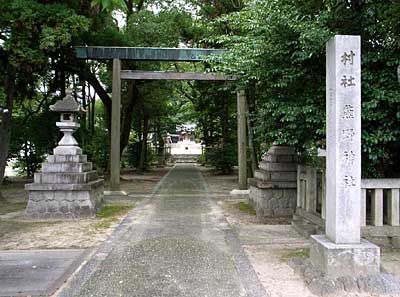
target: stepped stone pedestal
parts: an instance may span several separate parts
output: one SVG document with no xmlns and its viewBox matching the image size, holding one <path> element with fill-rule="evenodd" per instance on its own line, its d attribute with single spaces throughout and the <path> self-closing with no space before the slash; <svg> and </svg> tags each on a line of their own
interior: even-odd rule
<svg viewBox="0 0 400 297">
<path fill-rule="evenodd" d="M 255 171 L 255 178 L 250 178 L 248 182 L 250 191 L 249 196 L 249 200 L 255 209 L 258 218 L 262 220 L 268 217 L 289 216 L 294 214 L 296 204 L 297 188 L 297 156 L 293 148 L 285 146 L 281 146 L 273 145 L 265 155 L 259 165 L 259 169 Z"/>
<path fill-rule="evenodd" d="M 96 171 L 92 167 L 92 163 L 87 161 L 87 156 L 82 154 L 82 150 L 78 146 L 76 141 L 72 135 L 79 125 L 75 120 L 75 113 L 79 112 L 80 108 L 68 91 L 66 97 L 51 107 L 53 111 L 61 112 L 61 121 L 56 124 L 65 135 L 54 150 L 54 155 L 48 156 L 47 162 L 42 164 L 42 171 L 34 175 L 34 183 L 25 185 L 25 189 L 29 191 L 29 199 L 27 207 L 25 211 L 25 216 L 32 218 L 42 219 L 57 218 L 85 218 L 95 216 L 96 210 L 101 204 L 104 190 L 104 180 L 98 179 Z"/>
</svg>

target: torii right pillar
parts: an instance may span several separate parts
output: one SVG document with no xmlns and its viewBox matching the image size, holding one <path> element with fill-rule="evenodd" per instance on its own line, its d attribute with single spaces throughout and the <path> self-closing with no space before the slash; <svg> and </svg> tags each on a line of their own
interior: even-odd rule
<svg viewBox="0 0 400 297">
<path fill-rule="evenodd" d="M 360 36 L 344 35 L 337 35 L 327 42 L 326 53 L 326 126 L 327 151 L 326 166 L 326 235 L 313 235 L 311 241 L 310 259 L 313 264 L 324 272 L 328 277 L 333 278 L 344 276 L 354 276 L 369 275 L 379 273 L 380 269 L 380 252 L 379 247 L 361 238 L 360 233 L 361 169 L 361 47 Z"/>
</svg>

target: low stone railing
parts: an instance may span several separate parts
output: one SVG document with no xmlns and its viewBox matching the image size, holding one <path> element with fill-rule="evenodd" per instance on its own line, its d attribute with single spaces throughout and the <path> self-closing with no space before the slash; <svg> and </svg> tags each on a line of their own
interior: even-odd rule
<svg viewBox="0 0 400 297">
<path fill-rule="evenodd" d="M 375 226 L 381 226 L 386 225 L 395 226 L 399 226 L 399 218 L 400 210 L 399 199 L 400 179 L 362 179 L 361 192 L 361 226 L 367 226 L 367 204 L 368 196 L 370 196 L 370 212 L 371 216 L 368 224 Z"/>
<path fill-rule="evenodd" d="M 326 190 L 325 181 L 325 174 L 323 170 L 311 166 L 299 165 L 297 167 L 297 194 L 296 213 L 294 219 L 301 217 L 321 228 L 324 228 L 325 224 L 325 188 Z M 312 229 L 307 232 L 312 233 L 317 232 Z"/>
<path fill-rule="evenodd" d="M 361 216 L 362 235 L 370 240 L 383 245 L 391 245 L 400 246 L 400 179 L 362 179 L 361 184 Z M 307 224 L 316 226 L 307 230 L 302 234 L 309 234 L 325 229 L 325 199 L 326 195 L 325 174 L 324 169 L 317 169 L 311 166 L 298 165 L 297 176 L 297 203 L 296 214 L 294 218 L 294 224 L 298 230 L 302 228 L 306 229 Z M 308 223 L 303 223 L 296 222 L 300 218 L 304 220 Z"/>
</svg>

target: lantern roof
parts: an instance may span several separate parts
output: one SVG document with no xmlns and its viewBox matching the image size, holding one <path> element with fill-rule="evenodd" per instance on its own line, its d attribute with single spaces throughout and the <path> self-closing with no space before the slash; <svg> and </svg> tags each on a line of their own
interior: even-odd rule
<svg viewBox="0 0 400 297">
<path fill-rule="evenodd" d="M 62 100 L 58 100 L 55 104 L 50 106 L 50 110 L 57 112 L 69 112 L 76 113 L 81 111 L 81 109 L 78 103 L 77 103 L 72 95 L 72 90 L 68 89 L 66 91 L 66 95 Z"/>
</svg>

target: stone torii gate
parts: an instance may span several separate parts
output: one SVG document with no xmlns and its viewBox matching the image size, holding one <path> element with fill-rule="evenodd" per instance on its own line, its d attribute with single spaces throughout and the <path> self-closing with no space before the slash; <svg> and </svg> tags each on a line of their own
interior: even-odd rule
<svg viewBox="0 0 400 297">
<path fill-rule="evenodd" d="M 110 166 L 111 171 L 110 184 L 110 190 L 113 195 L 123 194 L 120 189 L 120 117 L 121 95 L 121 79 L 134 80 L 191 80 L 214 81 L 235 81 L 235 77 L 212 73 L 178 72 L 159 72 L 143 71 L 121 70 L 121 60 L 148 61 L 200 62 L 205 60 L 209 56 L 222 54 L 226 50 L 216 49 L 174 48 L 147 48 L 125 47 L 92 47 L 75 47 L 75 51 L 77 58 L 98 60 L 113 59 L 112 92 L 111 141 Z M 247 189 L 246 138 L 246 129 L 245 106 L 246 99 L 244 91 L 238 91 L 237 96 L 238 134 L 238 146 L 239 190 Z"/>
</svg>

